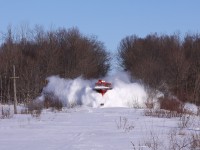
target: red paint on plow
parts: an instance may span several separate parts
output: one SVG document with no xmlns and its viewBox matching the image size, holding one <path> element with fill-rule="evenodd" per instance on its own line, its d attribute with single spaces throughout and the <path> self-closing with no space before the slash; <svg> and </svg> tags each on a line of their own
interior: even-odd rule
<svg viewBox="0 0 200 150">
<path fill-rule="evenodd" d="M 103 80 L 97 80 L 99 81 L 95 83 L 95 85 L 94 90 L 99 93 L 102 94 L 102 97 L 107 91 L 112 89 L 112 84 Z"/>
</svg>

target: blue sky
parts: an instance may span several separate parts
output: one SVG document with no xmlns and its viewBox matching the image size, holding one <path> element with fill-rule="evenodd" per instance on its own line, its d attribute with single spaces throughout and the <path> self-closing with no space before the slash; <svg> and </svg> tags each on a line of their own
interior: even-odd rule
<svg viewBox="0 0 200 150">
<path fill-rule="evenodd" d="M 22 24 L 27 24 L 32 28 L 37 24 L 44 26 L 45 29 L 64 27 L 67 29 L 72 27 L 76 27 L 85 35 L 95 35 L 99 40 L 103 42 L 109 51 L 116 52 L 118 46 L 121 39 L 128 35 L 136 34 L 142 38 L 148 34 L 157 32 L 159 34 L 172 34 L 175 32 L 179 32 L 183 35 L 189 32 L 194 33 L 200 32 L 200 1 L 198 0 L 147 0 L 0 0 L 0 33 L 5 32 L 10 24 L 14 29 Z"/>
</svg>

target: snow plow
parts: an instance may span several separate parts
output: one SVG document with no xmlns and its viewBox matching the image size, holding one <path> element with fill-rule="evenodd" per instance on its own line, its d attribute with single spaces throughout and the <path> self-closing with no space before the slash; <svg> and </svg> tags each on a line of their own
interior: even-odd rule
<svg viewBox="0 0 200 150">
<path fill-rule="evenodd" d="M 99 93 L 102 94 L 102 97 L 107 91 L 112 89 L 112 84 L 108 82 L 106 82 L 103 80 L 97 80 L 99 81 L 95 83 L 95 85 L 94 90 Z"/>
</svg>

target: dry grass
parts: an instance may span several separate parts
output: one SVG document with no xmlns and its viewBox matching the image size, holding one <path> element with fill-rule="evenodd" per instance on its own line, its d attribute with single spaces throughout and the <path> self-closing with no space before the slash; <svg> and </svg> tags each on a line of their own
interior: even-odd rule
<svg viewBox="0 0 200 150">
<path fill-rule="evenodd" d="M 129 121 L 128 120 L 126 117 L 122 117 L 120 116 L 119 120 L 116 121 L 117 129 L 121 129 L 125 131 L 126 132 L 128 132 L 134 129 L 134 127 L 133 123 L 132 123 Z"/>
<path fill-rule="evenodd" d="M 167 118 L 178 117 L 182 117 L 183 115 L 183 114 L 187 113 L 184 109 L 184 104 L 178 100 L 174 98 L 164 97 L 166 98 L 159 98 L 160 105 L 160 109 L 150 109 L 151 107 L 150 108 L 145 110 L 144 113 L 145 116 L 149 116 L 161 118 Z"/>
<path fill-rule="evenodd" d="M 152 109 L 145 109 L 144 111 L 144 115 L 147 116 L 155 117 L 160 118 L 169 118 L 176 117 L 180 117 L 183 115 L 179 113 L 178 113 L 175 111 L 171 111 L 160 109 L 154 109 L 156 110 Z"/>
</svg>

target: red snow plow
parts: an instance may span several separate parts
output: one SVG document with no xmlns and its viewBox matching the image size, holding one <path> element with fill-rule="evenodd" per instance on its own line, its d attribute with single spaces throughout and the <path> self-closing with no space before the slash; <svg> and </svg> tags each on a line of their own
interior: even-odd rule
<svg viewBox="0 0 200 150">
<path fill-rule="evenodd" d="M 106 90 L 111 90 L 112 88 L 112 84 L 108 82 L 106 82 L 103 80 L 97 80 L 99 81 L 95 83 L 95 85 L 94 90 L 97 91 L 97 92 L 102 94 L 102 96 L 108 91 Z"/>
</svg>

